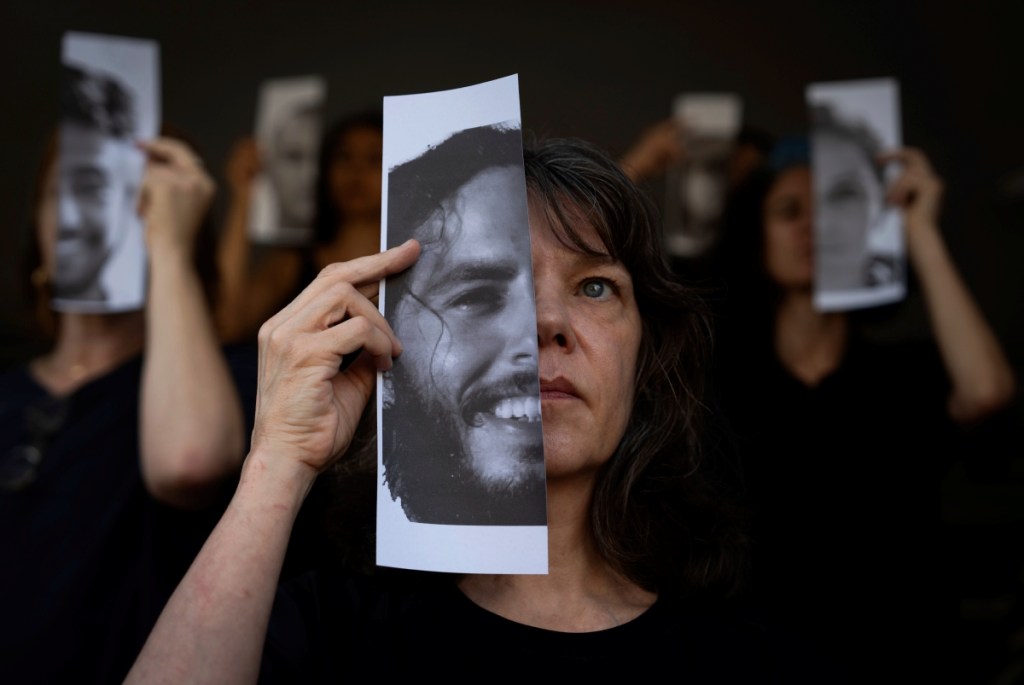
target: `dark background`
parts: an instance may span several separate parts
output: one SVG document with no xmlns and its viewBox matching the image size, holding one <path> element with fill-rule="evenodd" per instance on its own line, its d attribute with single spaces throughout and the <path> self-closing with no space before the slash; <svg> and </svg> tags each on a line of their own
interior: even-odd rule
<svg viewBox="0 0 1024 685">
<path fill-rule="evenodd" d="M 18 262 L 29 234 L 28 192 L 43 142 L 54 123 L 61 32 L 71 29 L 156 39 L 162 46 L 163 118 L 190 133 L 223 187 L 222 166 L 232 140 L 252 130 L 258 85 L 265 78 L 320 73 L 328 82 L 328 119 L 381 101 L 381 96 L 447 89 L 517 73 L 520 79 L 523 125 L 539 134 L 580 136 L 621 154 L 644 127 L 668 115 L 672 97 L 683 91 L 735 91 L 743 97 L 745 120 L 780 135 L 805 128 L 804 87 L 813 81 L 890 76 L 900 80 L 905 143 L 924 148 L 947 184 L 943 230 L 967 282 L 997 331 L 1024 385 L 1024 146 L 1021 142 L 1024 6 L 1023 2 L 821 2 L 782 0 L 756 2 L 550 0 L 503 3 L 380 0 L 362 3 L 297 0 L 276 3 L 229 0 L 93 0 L 4 0 L 0 9 L 3 154 L 0 158 L 0 288 L 0 362 L 9 365 L 34 351 L 23 335 L 24 310 L 18 296 Z M 1024 569 L 1024 443 L 1021 439 L 1022 403 L 1018 401 L 1009 427 L 980 441 L 946 479 L 947 516 L 961 548 L 964 617 L 995 664 L 1005 657 L 1008 635 L 1024 626 L 1020 620 Z M 921 303 L 912 298 L 899 308 L 883 332 L 894 337 L 927 334 Z M 215 211 L 224 212 L 223 192 Z"/>
</svg>

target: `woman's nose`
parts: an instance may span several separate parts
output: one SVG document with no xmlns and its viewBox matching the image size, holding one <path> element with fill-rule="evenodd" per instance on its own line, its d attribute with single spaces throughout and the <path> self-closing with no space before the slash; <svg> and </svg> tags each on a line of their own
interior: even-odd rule
<svg viewBox="0 0 1024 685">
<path fill-rule="evenodd" d="M 569 352 L 575 348 L 576 342 L 571 324 L 570 309 L 570 303 L 565 301 L 565 297 L 557 294 L 549 288 L 544 288 L 538 285 L 536 289 L 536 300 L 538 347 L 542 349 L 553 346 Z"/>
</svg>

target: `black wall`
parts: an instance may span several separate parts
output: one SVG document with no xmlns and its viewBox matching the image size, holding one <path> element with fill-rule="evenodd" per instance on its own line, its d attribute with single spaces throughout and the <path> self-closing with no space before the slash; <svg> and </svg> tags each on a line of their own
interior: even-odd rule
<svg viewBox="0 0 1024 685">
<path fill-rule="evenodd" d="M 621 153 L 645 126 L 667 115 L 673 95 L 688 90 L 727 90 L 743 95 L 746 120 L 781 134 L 804 129 L 803 89 L 808 82 L 893 75 L 901 81 L 905 142 L 925 148 L 948 185 L 943 228 L 963 272 L 1018 367 L 1024 370 L 1024 322 L 1020 305 L 1024 291 L 1024 234 L 1020 205 L 1024 170 L 1018 122 L 1024 121 L 1024 100 L 1019 85 L 1024 59 L 1019 35 L 1024 25 L 1024 3 L 972 2 L 968 6 L 923 2 L 777 0 L 773 2 L 524 0 L 516 3 L 381 0 L 362 4 L 308 0 L 270 3 L 223 0 L 132 1 L 6 0 L 0 8 L 0 72 L 5 93 L 0 124 L 4 154 L 0 156 L 0 287 L 0 354 L 6 362 L 26 353 L 19 331 L 25 314 L 16 295 L 17 261 L 28 235 L 28 192 L 42 143 L 53 124 L 61 33 L 70 29 L 152 38 L 161 43 L 164 119 L 189 131 L 218 177 L 231 142 L 252 129 L 257 87 L 267 77 L 320 73 L 329 80 L 328 117 L 380 102 L 382 96 L 457 87 L 518 72 L 525 127 L 545 135 L 578 135 Z M 924 329 L 920 307 L 912 300 L 892 327 L 895 336 Z"/>
<path fill-rule="evenodd" d="M 643 0 L 522 0 L 504 3 L 382 0 L 360 3 L 320 0 L 245 2 L 238 0 L 4 0 L 0 5 L 0 132 L 4 148 L 0 160 L 0 362 L 7 364 L 29 353 L 20 329 L 25 314 L 16 295 L 17 263 L 29 234 L 28 190 L 44 139 L 54 123 L 60 39 L 65 29 L 154 38 L 162 45 L 164 119 L 189 131 L 223 186 L 222 163 L 233 140 L 252 129 L 257 87 L 264 78 L 319 73 L 328 78 L 328 117 L 379 103 L 382 96 L 446 89 L 519 73 L 524 126 L 541 134 L 579 136 L 621 153 L 645 126 L 668 115 L 671 98 L 681 91 L 732 90 L 744 96 L 746 120 L 777 133 L 801 131 L 805 124 L 803 89 L 811 81 L 888 76 L 901 80 L 905 143 L 924 148 L 948 184 L 943 229 L 969 285 L 996 328 L 1024 384 L 1024 149 L 1021 141 L 1024 3 L 770 0 L 752 2 Z M 954 495 L 958 521 L 976 515 L 1021 527 L 1022 505 L 1002 507 L 996 497 L 1021 495 L 1000 482 L 998 488 L 979 491 L 987 510 Z M 916 334 L 927 328 L 919 302 L 909 301 L 889 327 L 891 335 Z"/>
</svg>

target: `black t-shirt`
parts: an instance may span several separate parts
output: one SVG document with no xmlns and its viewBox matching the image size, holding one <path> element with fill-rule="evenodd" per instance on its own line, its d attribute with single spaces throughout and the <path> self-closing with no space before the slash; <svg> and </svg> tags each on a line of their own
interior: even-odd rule
<svg viewBox="0 0 1024 685">
<path fill-rule="evenodd" d="M 837 660 L 876 682 L 899 682 L 905 673 L 921 674 L 938 664 L 954 618 L 942 535 L 941 480 L 958 452 L 961 437 L 945 411 L 950 386 L 935 346 L 929 342 L 876 345 L 853 337 L 841 366 L 814 386 L 806 386 L 780 364 L 768 340 L 733 341 L 732 354 L 720 362 L 718 390 L 736 438 L 751 513 L 752 563 L 750 603 L 786 619 L 793 628 L 814 639 Z"/>
<path fill-rule="evenodd" d="M 6 683 L 121 683 L 165 602 L 219 517 L 230 491 L 229 483 L 222 502 L 201 511 L 186 512 L 163 505 L 149 496 L 140 477 L 138 411 L 142 361 L 139 356 L 59 399 L 49 395 L 22 366 L 0 375 L 0 470 L 9 484 L 0 490 L 0 679 Z M 256 378 L 254 347 L 236 346 L 225 351 L 251 427 Z M 10 471 L 26 472 L 17 455 L 27 448 L 36 449 L 41 456 L 33 479 L 17 490 Z"/>
<path fill-rule="evenodd" d="M 354 675 L 387 679 L 413 677 L 444 682 L 476 680 L 549 679 L 565 676 L 576 682 L 586 678 L 663 678 L 686 683 L 779 683 L 844 682 L 800 642 L 776 627 L 754 621 L 727 606 L 712 607 L 663 597 L 638 618 L 615 628 L 589 633 L 566 633 L 532 627 L 507 620 L 476 605 L 458 589 L 452 576 L 380 568 L 374 577 L 353 576 L 322 569 L 298 577 L 283 585 L 276 600 L 265 648 L 260 683 L 333 683 Z"/>
</svg>

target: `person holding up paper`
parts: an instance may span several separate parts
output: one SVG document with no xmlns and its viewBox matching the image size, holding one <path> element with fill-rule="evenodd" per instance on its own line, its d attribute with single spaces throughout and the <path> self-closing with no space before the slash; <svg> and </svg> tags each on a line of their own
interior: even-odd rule
<svg viewBox="0 0 1024 685">
<path fill-rule="evenodd" d="M 48 309 L 56 272 L 62 268 L 61 217 L 56 135 L 40 169 L 31 255 L 34 304 L 52 330 L 52 349 L 0 376 L 0 541 L 7 558 L 0 568 L 0 638 L 4 645 L 4 682 L 117 682 L 122 679 L 163 603 L 207 531 L 207 522 L 244 457 L 247 434 L 241 397 L 251 406 L 255 392 L 244 357 L 226 358 L 215 336 L 208 299 L 213 292 L 198 244 L 214 239 L 207 214 L 215 187 L 194 150 L 178 138 L 161 137 L 136 144 L 147 159 L 138 205 L 150 260 L 146 310 L 115 313 L 52 312 Z"/>
<path fill-rule="evenodd" d="M 261 261 L 254 260 L 252 237 L 249 231 L 253 194 L 258 187 L 257 181 L 264 166 L 255 138 L 247 137 L 237 141 L 225 166 L 231 196 L 226 223 L 217 251 L 221 281 L 216 318 L 222 341 L 233 342 L 254 339 L 259 326 L 313 280 L 320 269 L 335 261 L 343 261 L 378 251 L 380 243 L 382 116 L 377 109 L 352 113 L 334 122 L 324 134 L 316 154 L 315 179 L 310 196 L 315 200 L 312 224 L 312 245 L 267 245 Z"/>
<path fill-rule="evenodd" d="M 719 336 L 716 387 L 736 437 L 752 508 L 752 602 L 774 615 L 784 615 L 794 629 L 815 640 L 835 662 L 846 665 L 854 682 L 938 682 L 943 674 L 943 659 L 956 652 L 947 642 L 956 610 L 943 586 L 946 568 L 941 541 L 940 481 L 968 431 L 1008 408 L 1016 388 L 1015 377 L 999 342 L 957 270 L 938 227 L 943 184 L 923 151 L 913 148 L 892 149 L 862 164 L 899 162 L 903 172 L 882 190 L 868 190 L 879 182 L 871 172 L 836 178 L 826 196 L 862 218 L 870 204 L 888 204 L 903 216 L 910 261 L 919 282 L 934 339 L 873 341 L 864 326 L 871 311 L 820 311 L 815 305 L 815 192 L 807 137 L 783 137 L 772 152 L 769 164 L 750 177 L 729 208 L 721 257 L 729 290 Z"/>
<path fill-rule="evenodd" d="M 714 464 L 700 457 L 704 358 L 709 344 L 704 308 L 694 292 L 672 278 L 659 244 L 654 207 L 605 153 L 578 141 L 552 141 L 525 153 L 547 485 L 550 570 L 545 575 L 437 574 L 383 568 L 364 578 L 326 569 L 283 586 L 275 608 L 276 581 L 296 513 L 315 479 L 346 453 L 379 371 L 391 369 L 404 344 L 373 303 L 380 279 L 402 272 L 423 256 L 426 245 L 410 240 L 379 254 L 333 265 L 261 329 L 260 398 L 252 447 L 234 500 L 162 615 L 126 682 L 319 682 L 372 671 L 379 677 L 442 677 L 456 681 L 500 671 L 504 678 L 671 675 L 687 682 L 805 682 L 791 646 L 766 626 L 749 624 L 720 603 L 738 583 L 746 544 Z M 358 352 L 358 356 L 338 372 L 343 356 Z"/>
</svg>

